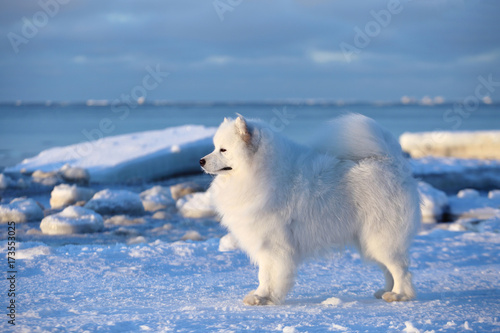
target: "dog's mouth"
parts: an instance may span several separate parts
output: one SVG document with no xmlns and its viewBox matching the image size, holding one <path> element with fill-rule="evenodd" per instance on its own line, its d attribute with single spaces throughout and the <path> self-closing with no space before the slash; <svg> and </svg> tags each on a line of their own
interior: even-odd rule
<svg viewBox="0 0 500 333">
<path fill-rule="evenodd" d="M 227 171 L 232 170 L 232 167 L 225 167 L 219 170 L 220 171 Z"/>
</svg>

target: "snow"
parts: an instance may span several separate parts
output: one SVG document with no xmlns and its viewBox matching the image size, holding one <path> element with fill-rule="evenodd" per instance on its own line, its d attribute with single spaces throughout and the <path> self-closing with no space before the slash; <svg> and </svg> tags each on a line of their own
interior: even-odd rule
<svg viewBox="0 0 500 333">
<path fill-rule="evenodd" d="M 95 194 L 90 201 L 85 204 L 85 208 L 93 210 L 98 213 L 104 215 L 121 214 L 140 215 L 144 213 L 144 208 L 140 196 L 136 193 L 125 190 L 115 190 L 105 189 Z"/>
<path fill-rule="evenodd" d="M 400 143 L 403 150 L 409 153 L 412 157 L 417 158 L 427 156 L 436 156 L 483 159 L 500 159 L 500 131 L 494 131 L 441 131 L 414 133 L 405 133 L 400 136 Z"/>
<path fill-rule="evenodd" d="M 60 170 L 65 177 L 80 179 L 87 171 L 92 182 L 105 183 L 121 183 L 129 181 L 146 181 L 163 178 L 175 175 L 196 172 L 200 170 L 198 162 L 200 157 L 205 155 L 213 149 L 212 137 L 216 129 L 193 125 L 186 125 L 167 129 L 107 137 L 94 141 L 85 142 L 69 146 L 52 148 L 44 151 L 32 158 L 26 159 L 19 164 L 13 167 L 6 168 L 5 173 L 32 172 L 38 170 L 46 172 L 55 172 L 68 164 L 74 169 Z"/>
<path fill-rule="evenodd" d="M 44 234 L 51 235 L 63 235 L 95 232 L 100 231 L 103 227 L 103 220 L 101 216 L 93 211 L 79 206 L 69 206 L 59 213 L 45 217 L 40 224 L 40 228 Z"/>
<path fill-rule="evenodd" d="M 0 223 L 6 223 L 12 221 L 17 223 L 21 223 L 29 221 L 39 220 L 43 218 L 44 214 L 42 209 L 36 201 L 32 199 L 21 198 L 17 198 L 12 200 L 9 204 L 4 204 L 0 205 Z"/>
<path fill-rule="evenodd" d="M 38 245 L 37 243 L 29 244 L 34 246 L 26 249 L 21 249 L 16 252 L 16 259 L 20 259 L 21 260 L 26 259 L 30 260 L 34 259 L 39 256 L 42 256 L 51 254 L 51 248 L 45 245 Z"/>
<path fill-rule="evenodd" d="M 89 188 L 79 187 L 76 185 L 60 184 L 62 185 L 55 186 L 51 193 L 50 204 L 52 209 L 57 209 L 83 201 L 83 203 L 91 199 L 95 193 L 95 191 Z"/>
<path fill-rule="evenodd" d="M 500 283 L 498 279 L 500 240 L 499 233 L 456 232 L 434 229 L 418 236 L 411 250 L 412 263 L 411 268 L 419 295 L 415 301 L 390 304 L 374 298 L 371 294 L 384 283 L 378 267 L 364 264 L 355 251 L 348 249 L 343 253 L 307 261 L 300 269 L 297 283 L 285 303 L 279 306 L 251 307 L 243 305 L 241 300 L 248 291 L 256 287 L 257 271 L 241 251 L 218 252 L 219 240 L 214 237 L 200 242 L 171 242 L 156 241 L 131 245 L 121 243 L 104 245 L 95 244 L 69 245 L 36 249 L 39 243 L 34 244 L 31 258 L 25 251 L 19 262 L 18 276 L 23 281 L 17 301 L 19 305 L 16 329 L 28 331 L 102 331 L 107 332 L 138 331 L 145 326 L 156 332 L 172 330 L 181 332 L 202 331 L 273 331 L 294 330 L 298 332 L 328 331 L 332 330 L 382 332 L 401 332 L 410 327 L 419 331 L 454 332 L 467 327 L 474 331 L 492 331 L 500 329 Z M 8 325 L 4 319 L 0 324 L 0 330 L 6 331 Z M 0 250 L 5 254 L 5 241 Z"/>
</svg>

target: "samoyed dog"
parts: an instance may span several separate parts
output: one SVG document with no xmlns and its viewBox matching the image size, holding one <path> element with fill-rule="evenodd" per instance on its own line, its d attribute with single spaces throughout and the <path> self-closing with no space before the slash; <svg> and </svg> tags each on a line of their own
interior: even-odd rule
<svg viewBox="0 0 500 333">
<path fill-rule="evenodd" d="M 408 249 L 420 222 L 419 198 L 415 181 L 398 143 L 390 133 L 380 127 L 374 120 L 358 114 L 348 114 L 330 122 L 310 146 L 299 145 L 274 132 L 271 127 L 258 120 L 246 120 L 241 115 L 234 119 L 225 119 L 214 136 L 214 151 L 199 161 L 205 172 L 216 175 L 210 187 L 215 205 L 223 224 L 237 240 L 240 246 L 259 267 L 258 288 L 250 292 L 243 300 L 246 305 L 268 305 L 281 303 L 293 285 L 298 266 L 305 258 L 319 254 L 330 249 L 354 245 L 365 259 L 377 262 L 385 276 L 385 288 L 375 292 L 375 296 L 388 302 L 409 300 L 415 297 L 409 266 Z"/>
</svg>

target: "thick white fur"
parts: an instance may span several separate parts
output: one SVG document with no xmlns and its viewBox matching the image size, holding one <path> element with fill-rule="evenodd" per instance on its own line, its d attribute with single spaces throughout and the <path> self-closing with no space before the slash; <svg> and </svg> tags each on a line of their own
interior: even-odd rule
<svg viewBox="0 0 500 333">
<path fill-rule="evenodd" d="M 306 257 L 321 253 L 334 247 L 356 246 L 364 258 L 377 262 L 387 278 L 385 288 L 375 293 L 376 297 L 389 301 L 405 301 L 416 297 L 408 268 L 409 264 L 408 249 L 420 221 L 419 200 L 415 182 L 397 141 L 371 119 L 358 114 L 349 114 L 330 122 L 310 148 L 294 143 L 272 131 L 267 125 L 259 121 L 246 121 L 241 115 L 235 120 L 225 119 L 214 136 L 215 151 L 204 157 L 204 171 L 217 175 L 210 187 L 222 222 L 237 239 L 241 247 L 259 267 L 259 287 L 244 298 L 245 304 L 254 305 L 280 304 L 293 285 L 297 267 Z"/>
</svg>

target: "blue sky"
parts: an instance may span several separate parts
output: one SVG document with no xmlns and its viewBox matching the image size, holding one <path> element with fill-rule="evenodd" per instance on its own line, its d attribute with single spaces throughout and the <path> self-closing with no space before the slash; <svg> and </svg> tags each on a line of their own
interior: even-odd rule
<svg viewBox="0 0 500 333">
<path fill-rule="evenodd" d="M 145 96 L 147 100 L 195 101 L 200 100 L 229 100 L 320 99 L 354 101 L 397 101 L 404 95 L 416 98 L 443 96 L 446 101 L 463 99 L 473 94 L 480 75 L 500 83 L 500 1 L 492 0 L 334 1 L 312 0 L 211 0 L 205 1 L 53 0 L 28 1 L 7 0 L 0 2 L 0 101 L 84 101 L 90 99 L 120 99 L 123 95 Z M 151 70 L 169 74 L 156 81 L 150 76 Z M 495 100 L 500 100 L 500 85 L 488 93 Z"/>
</svg>

